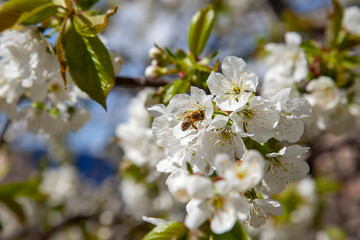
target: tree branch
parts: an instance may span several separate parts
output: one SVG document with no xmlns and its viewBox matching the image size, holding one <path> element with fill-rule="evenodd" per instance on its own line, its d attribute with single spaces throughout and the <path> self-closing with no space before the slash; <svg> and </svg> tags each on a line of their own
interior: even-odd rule
<svg viewBox="0 0 360 240">
<path fill-rule="evenodd" d="M 138 77 L 138 78 L 122 76 L 117 76 L 115 80 L 115 86 L 124 87 L 136 88 L 137 87 L 160 87 L 165 85 L 174 80 L 172 79 L 165 79 L 159 78 L 161 79 L 155 79 L 144 77 Z"/>
</svg>

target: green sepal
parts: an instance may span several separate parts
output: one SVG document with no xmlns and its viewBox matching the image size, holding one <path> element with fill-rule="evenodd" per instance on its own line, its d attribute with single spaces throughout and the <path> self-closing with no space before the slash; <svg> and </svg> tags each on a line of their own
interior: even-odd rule
<svg viewBox="0 0 360 240">
<path fill-rule="evenodd" d="M 114 9 L 109 10 L 106 14 L 98 15 L 88 15 L 84 13 L 83 14 L 75 15 L 74 18 L 74 26 L 77 32 L 82 35 L 88 37 L 96 37 L 97 34 L 103 31 L 106 27 L 108 23 L 110 16 L 114 15 L 117 11 L 117 7 L 112 8 Z"/>
<path fill-rule="evenodd" d="M 184 224 L 176 222 L 166 224 L 157 226 L 144 237 L 143 240 L 186 240 L 189 231 Z"/>
<path fill-rule="evenodd" d="M 218 72 L 220 68 L 220 62 L 219 58 L 218 58 L 215 65 L 214 70 L 216 72 Z"/>
<path fill-rule="evenodd" d="M 177 56 L 169 49 L 166 47 L 165 48 L 166 53 L 170 56 L 168 57 L 172 58 L 173 60 L 177 60 Z"/>
<path fill-rule="evenodd" d="M 193 53 L 196 57 L 200 55 L 204 49 L 212 30 L 215 20 L 215 15 L 216 17 L 215 11 L 212 6 L 210 6 L 206 8 L 198 11 L 192 18 L 190 25 L 188 39 L 188 43 L 190 51 Z"/>
<path fill-rule="evenodd" d="M 193 174 L 193 170 L 192 167 L 189 162 L 186 162 L 186 166 L 189 173 L 192 174 Z"/>
<path fill-rule="evenodd" d="M 72 24 L 66 31 L 64 37 L 64 48 L 65 56 L 71 77 L 75 84 L 91 98 L 103 106 L 106 111 L 106 99 L 109 92 L 114 85 L 115 81 L 115 75 L 111 59 L 108 51 L 98 37 L 88 37 L 80 35 L 74 28 Z"/>
<path fill-rule="evenodd" d="M 0 11 L 0 32 L 1 32 L 11 27 L 18 22 L 19 18 L 24 14 L 28 14 L 38 7 L 52 3 L 52 1 L 50 0 L 30 0 L 32 1 L 26 0 L 10 0 L 2 5 Z"/>
</svg>

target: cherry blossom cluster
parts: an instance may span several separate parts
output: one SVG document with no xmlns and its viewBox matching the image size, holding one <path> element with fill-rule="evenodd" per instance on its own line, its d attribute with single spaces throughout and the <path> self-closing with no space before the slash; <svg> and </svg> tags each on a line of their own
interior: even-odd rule
<svg viewBox="0 0 360 240">
<path fill-rule="evenodd" d="M 309 168 L 306 162 L 300 158 L 309 150 L 301 146 L 288 144 L 297 142 L 303 134 L 304 126 L 302 119 L 311 115 L 311 105 L 306 99 L 289 97 L 291 88 L 280 90 L 270 98 L 266 99 L 255 95 L 258 82 L 257 74 L 246 72 L 246 62 L 240 58 L 234 57 L 225 57 L 222 66 L 222 73 L 212 72 L 207 81 L 208 87 L 211 94 L 207 95 L 205 91 L 192 86 L 190 94 L 179 94 L 174 96 L 167 106 L 160 104 L 150 107 L 149 111 L 154 117 L 152 128 L 157 144 L 164 148 L 165 158 L 157 164 L 157 170 L 161 172 L 170 173 L 167 183 L 170 191 L 176 199 L 187 203 L 186 209 L 188 214 L 185 220 L 186 226 L 191 229 L 196 229 L 209 218 L 212 231 L 216 233 L 223 233 L 230 230 L 238 220 L 246 226 L 258 227 L 265 223 L 269 214 L 281 215 L 283 211 L 280 203 L 270 197 L 282 191 L 288 183 L 302 179 L 307 175 Z M 284 148 L 279 141 L 288 141 Z"/>
<path fill-rule="evenodd" d="M 86 98 L 86 95 L 70 82 L 66 90 L 63 86 L 56 55 L 50 52 L 53 50 L 50 44 L 42 34 L 31 28 L 23 28 L 16 30 L 8 30 L 1 33 L 0 38 L 0 111 L 4 111 L 11 120 L 15 123 L 25 121 L 29 132 L 36 133 L 41 133 L 54 134 L 71 130 L 75 131 L 85 124 L 90 117 L 89 112 L 83 108 L 76 108 L 77 101 L 78 97 Z"/>
<path fill-rule="evenodd" d="M 121 148 L 124 154 L 120 166 L 121 185 L 120 190 L 122 195 L 122 199 L 126 207 L 124 208 L 125 212 L 135 220 L 141 221 L 141 217 L 145 215 L 150 216 L 168 215 L 177 218 L 176 216 L 181 210 L 178 203 L 172 198 L 165 183 L 165 176 L 156 171 L 156 165 L 160 160 L 164 158 L 164 152 L 162 148 L 157 145 L 153 136 L 151 126 L 151 117 L 145 106 L 150 106 L 156 103 L 151 97 L 156 91 L 153 89 L 147 88 L 139 92 L 131 101 L 129 105 L 129 117 L 127 122 L 118 125 L 115 133 Z M 139 170 L 142 174 L 133 175 L 131 171 L 137 171 L 133 169 Z M 154 189 L 149 187 L 149 183 L 156 186 L 156 193 L 154 193 Z M 119 159 L 117 154 L 116 159 Z"/>
<path fill-rule="evenodd" d="M 284 88 L 291 88 L 291 92 L 290 96 L 306 98 L 311 104 L 313 109 L 313 114 L 307 125 L 308 130 L 307 133 L 308 137 L 318 136 L 323 132 L 329 132 L 335 134 L 345 133 L 350 134 L 356 132 L 360 129 L 360 125 L 358 120 L 360 116 L 360 79 L 357 77 L 347 83 L 342 82 L 322 73 L 320 68 L 321 60 L 315 60 L 313 64 L 308 64 L 307 55 L 301 46 L 302 40 L 301 36 L 295 32 L 287 32 L 285 35 L 285 43 L 269 43 L 265 46 L 265 50 L 269 53 L 265 61 L 268 68 L 264 76 L 263 86 L 261 94 L 264 97 L 271 97 Z M 343 34 L 351 34 L 359 36 L 360 16 L 360 8 L 355 6 L 345 9 L 342 21 Z M 310 72 L 314 73 L 317 77 L 310 77 Z M 352 74 L 347 73 L 343 78 L 347 77 Z M 355 53 L 350 53 L 350 56 Z M 355 69 L 355 72 L 359 71 Z"/>
</svg>

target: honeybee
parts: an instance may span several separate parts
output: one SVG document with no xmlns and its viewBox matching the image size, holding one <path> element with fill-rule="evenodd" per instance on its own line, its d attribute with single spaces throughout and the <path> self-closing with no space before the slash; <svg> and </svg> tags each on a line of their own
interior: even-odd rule
<svg viewBox="0 0 360 240">
<path fill-rule="evenodd" d="M 198 130 L 194 123 L 198 121 L 201 121 L 205 119 L 205 111 L 203 110 L 198 110 L 187 114 L 184 119 L 181 125 L 182 132 L 183 131 L 185 131 L 189 129 L 191 125 L 194 129 Z"/>
</svg>

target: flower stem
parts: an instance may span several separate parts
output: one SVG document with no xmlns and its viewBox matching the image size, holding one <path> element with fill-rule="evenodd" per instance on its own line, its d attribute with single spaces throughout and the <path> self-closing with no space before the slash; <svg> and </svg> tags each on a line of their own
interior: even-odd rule
<svg viewBox="0 0 360 240">
<path fill-rule="evenodd" d="M 228 113 L 224 112 L 220 110 L 214 109 L 214 115 L 218 115 L 229 116 Z"/>
</svg>

